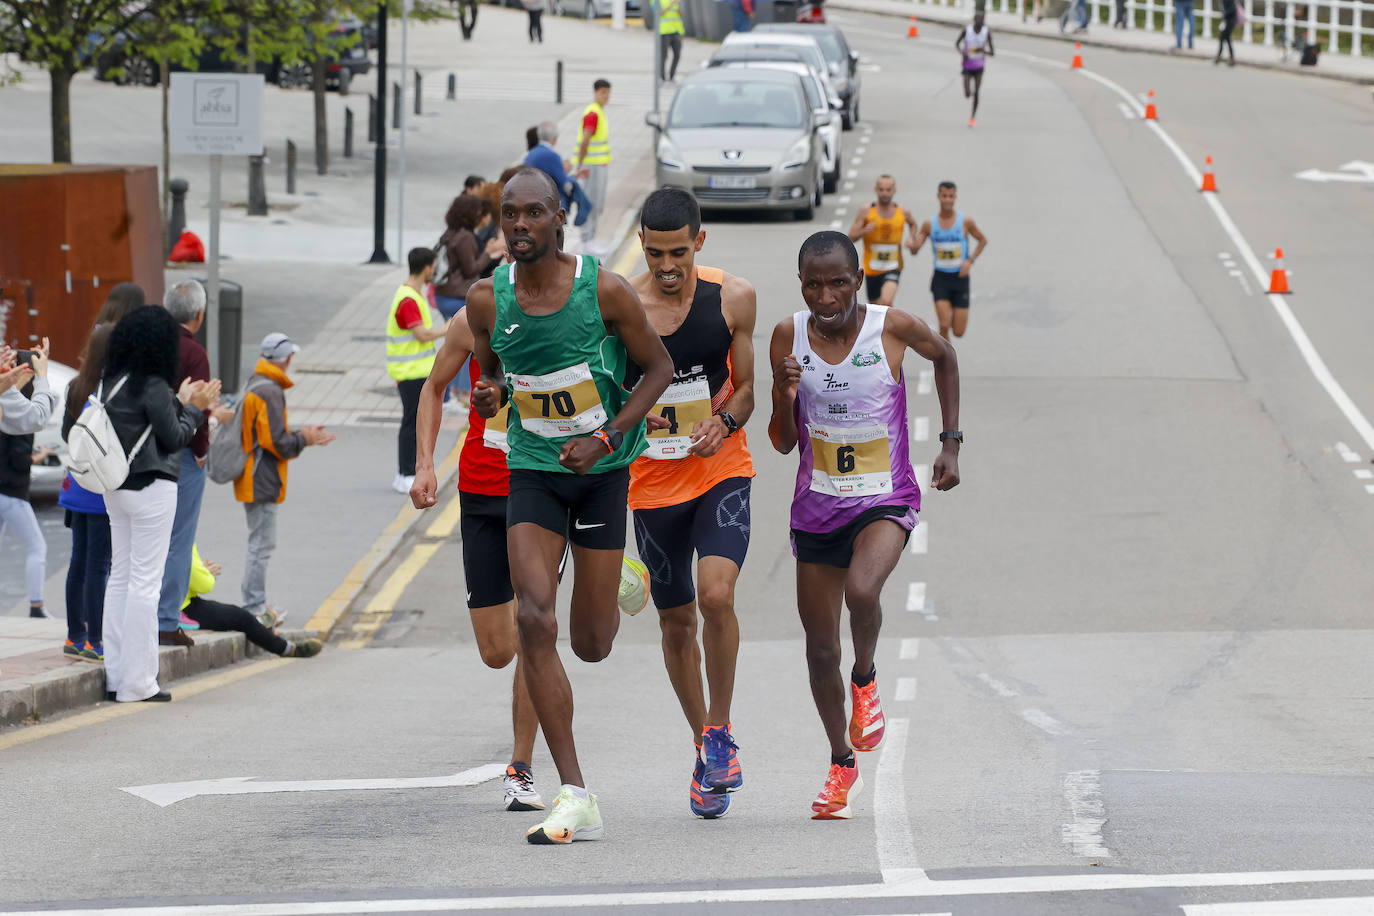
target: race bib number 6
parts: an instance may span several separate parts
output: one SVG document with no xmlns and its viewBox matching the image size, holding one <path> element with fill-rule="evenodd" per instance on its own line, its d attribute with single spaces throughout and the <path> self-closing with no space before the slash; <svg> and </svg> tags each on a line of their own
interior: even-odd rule
<svg viewBox="0 0 1374 916">
<path fill-rule="evenodd" d="M 697 423 L 713 415 L 708 381 L 704 378 L 693 381 L 674 383 L 667 388 L 660 402 L 653 408 L 653 412 L 663 417 L 670 426 L 648 433 L 648 447 L 644 454 L 651 458 L 661 460 L 677 460 L 687 457 L 691 442 L 691 432 Z"/>
<path fill-rule="evenodd" d="M 518 412 L 521 429 L 545 438 L 558 438 L 589 433 L 604 425 L 608 418 L 588 364 L 584 362 L 543 376 L 511 375 L 512 402 Z"/>
<path fill-rule="evenodd" d="M 858 497 L 892 492 L 889 442 L 885 427 L 840 428 L 817 425 L 807 425 L 813 460 L 811 490 L 835 497 Z"/>
</svg>

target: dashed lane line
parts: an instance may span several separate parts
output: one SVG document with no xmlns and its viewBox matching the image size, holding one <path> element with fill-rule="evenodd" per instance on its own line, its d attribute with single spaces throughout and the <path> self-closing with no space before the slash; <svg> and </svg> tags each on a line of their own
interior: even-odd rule
<svg viewBox="0 0 1374 916">
<path fill-rule="evenodd" d="M 921 612 L 925 610 L 926 604 L 926 582 L 909 582 L 906 604 L 906 610 L 909 612 Z"/>
</svg>

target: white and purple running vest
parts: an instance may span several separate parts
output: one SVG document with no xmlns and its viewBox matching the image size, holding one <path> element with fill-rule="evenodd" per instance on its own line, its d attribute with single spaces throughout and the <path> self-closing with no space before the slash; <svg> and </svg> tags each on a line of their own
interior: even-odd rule
<svg viewBox="0 0 1374 916">
<path fill-rule="evenodd" d="M 794 410 L 799 433 L 800 461 L 791 512 L 790 527 L 804 532 L 828 533 L 852 521 L 869 508 L 890 505 L 919 510 L 921 493 L 910 460 L 904 377 L 894 380 L 885 354 L 882 339 L 887 307 L 870 304 L 853 348 L 839 365 L 829 364 L 812 350 L 807 329 L 809 310 L 795 312 L 793 353 L 803 369 Z"/>
</svg>

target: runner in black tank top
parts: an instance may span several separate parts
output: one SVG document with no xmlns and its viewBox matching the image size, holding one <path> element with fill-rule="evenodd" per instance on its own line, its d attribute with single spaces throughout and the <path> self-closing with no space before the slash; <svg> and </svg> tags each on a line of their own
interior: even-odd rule
<svg viewBox="0 0 1374 916">
<path fill-rule="evenodd" d="M 649 573 L 651 595 L 659 611 L 666 668 L 697 745 L 689 794 L 689 809 L 700 818 L 717 818 L 729 810 L 729 794 L 744 785 L 730 719 L 738 641 L 733 591 L 749 544 L 749 490 L 754 470 L 742 427 L 754 409 L 752 334 L 756 308 L 754 288 L 744 280 L 694 262 L 704 240 L 697 203 L 688 192 L 664 188 L 649 195 L 642 212 L 640 237 L 648 270 L 630 281 L 673 361 L 674 379 L 649 415 L 648 448 L 632 466 L 629 499 L 640 556 Z M 701 682 L 702 648 L 697 642 L 698 604 L 704 621 L 703 640 L 710 706 Z M 627 367 L 627 385 L 636 382 L 638 370 Z"/>
</svg>

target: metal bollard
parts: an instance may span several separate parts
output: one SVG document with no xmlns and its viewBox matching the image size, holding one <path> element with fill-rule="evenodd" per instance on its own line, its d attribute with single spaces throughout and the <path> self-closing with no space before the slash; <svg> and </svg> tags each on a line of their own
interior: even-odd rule
<svg viewBox="0 0 1374 916">
<path fill-rule="evenodd" d="M 563 104 L 563 61 L 559 59 L 556 63 L 555 101 L 555 104 Z"/>
<path fill-rule="evenodd" d="M 186 227 L 185 200 L 189 185 L 185 179 L 175 178 L 169 182 L 169 188 L 172 198 L 167 239 L 168 243 L 168 254 Z"/>
<path fill-rule="evenodd" d="M 249 159 L 247 215 L 266 216 L 268 212 L 268 206 L 265 182 L 264 156 L 251 156 Z"/>
<path fill-rule="evenodd" d="M 451 72 L 448 76 L 447 93 L 446 100 L 453 101 L 456 97 L 456 75 Z"/>
<path fill-rule="evenodd" d="M 419 117 L 422 113 L 422 77 L 420 71 L 416 70 L 414 74 L 414 114 Z"/>
<path fill-rule="evenodd" d="M 403 99 L 401 84 L 393 82 L 392 117 L 392 129 L 400 129 L 401 108 L 402 100 Z"/>
<path fill-rule="evenodd" d="M 291 194 L 296 194 L 296 179 L 297 147 L 293 140 L 288 139 L 286 143 L 286 193 Z"/>
<path fill-rule="evenodd" d="M 368 99 L 367 142 L 370 144 L 376 142 L 377 126 L 377 103 L 375 95 L 369 93 Z"/>
<path fill-rule="evenodd" d="M 346 107 L 345 112 L 343 151 L 344 158 L 353 158 L 353 153 L 354 114 L 351 107 Z"/>
</svg>

